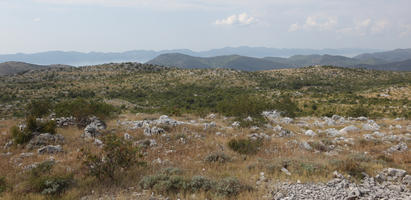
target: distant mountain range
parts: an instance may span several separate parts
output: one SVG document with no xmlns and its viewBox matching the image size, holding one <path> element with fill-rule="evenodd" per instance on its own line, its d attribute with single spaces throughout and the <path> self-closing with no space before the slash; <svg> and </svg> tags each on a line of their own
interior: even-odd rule
<svg viewBox="0 0 411 200">
<path fill-rule="evenodd" d="M 157 57 L 147 62 L 150 64 L 179 67 L 184 68 L 229 68 L 250 71 L 285 68 L 292 68 L 316 65 L 328 65 L 355 68 L 363 68 L 381 70 L 404 71 L 411 71 L 411 49 L 396 49 L 398 50 L 368 54 L 361 54 L 352 58 L 343 56 L 325 55 L 296 55 L 288 58 L 274 57 L 257 58 L 235 55 L 211 57 L 195 57 L 178 53 L 164 54 Z"/>
<path fill-rule="evenodd" d="M 334 55 L 349 56 L 349 57 L 363 53 L 368 53 L 379 52 L 379 50 L 371 49 L 324 49 L 320 50 L 312 49 L 284 49 L 260 47 L 229 47 L 198 52 L 186 49 L 165 50 L 159 51 L 139 50 L 129 51 L 118 53 L 109 53 L 93 52 L 87 53 L 75 52 L 53 51 L 30 54 L 25 54 L 21 53 L 15 54 L 0 55 L 0 62 L 16 61 L 36 64 L 40 65 L 61 64 L 76 66 L 93 65 L 114 62 L 146 62 L 162 54 L 174 53 L 178 53 L 196 57 L 211 57 L 229 55 L 236 55 L 259 58 L 270 57 L 289 57 L 295 55 L 327 54 Z"/>
<path fill-rule="evenodd" d="M 331 55 L 327 54 L 321 55 L 317 54 L 313 55 L 294 55 L 287 58 L 273 56 L 261 57 L 255 57 L 239 55 L 224 55 L 207 57 L 195 56 L 179 53 L 170 53 L 167 51 L 161 51 L 166 53 L 157 55 L 159 52 L 141 51 L 133 51 L 126 53 L 91 53 L 87 54 L 72 52 L 50 52 L 35 54 L 15 54 L 11 56 L 0 56 L 0 62 L 6 57 L 10 59 L 19 61 L 23 60 L 24 62 L 11 62 L 0 63 L 0 75 L 9 75 L 18 73 L 22 73 L 26 71 L 54 67 L 68 67 L 64 64 L 76 62 L 80 63 L 87 61 L 90 65 L 94 62 L 100 63 L 117 62 L 129 62 L 129 59 L 146 59 L 155 55 L 157 56 L 147 62 L 149 64 L 186 68 L 228 68 L 249 71 L 267 70 L 285 68 L 293 68 L 316 65 L 328 65 L 355 68 L 363 68 L 379 70 L 404 71 L 411 71 L 411 49 L 397 49 L 391 51 L 361 54 L 353 57 L 348 57 L 337 55 Z M 245 47 L 241 48 L 226 48 L 226 51 L 221 50 L 207 51 L 208 55 L 219 54 L 224 52 L 245 50 L 250 47 Z M 259 48 L 250 48 L 250 54 L 256 53 Z M 38 64 L 37 63 L 60 63 L 60 65 Z M 179 50 L 188 53 L 194 53 L 189 50 Z M 263 47 L 261 51 L 266 50 L 270 49 Z M 36 63 L 37 64 L 29 64 L 25 62 Z M 258 55 L 264 55 L 263 53 Z"/>
</svg>

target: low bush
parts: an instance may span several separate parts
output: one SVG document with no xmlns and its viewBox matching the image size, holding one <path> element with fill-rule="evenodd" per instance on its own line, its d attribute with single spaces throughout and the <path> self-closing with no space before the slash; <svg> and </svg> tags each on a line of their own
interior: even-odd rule
<svg viewBox="0 0 411 200">
<path fill-rule="evenodd" d="M 333 167 L 334 165 L 337 169 L 337 171 L 341 171 L 345 172 L 355 178 L 359 180 L 363 178 L 364 177 L 363 172 L 367 171 L 366 170 L 366 167 L 364 163 L 362 160 L 353 156 L 349 156 L 344 160 L 337 160 L 333 162 Z"/>
<path fill-rule="evenodd" d="M 0 177 L 0 194 L 6 191 L 7 185 L 6 186 L 6 181 L 4 177 Z"/>
<path fill-rule="evenodd" d="M 56 126 L 57 128 L 55 121 L 46 121 L 42 122 L 37 120 L 33 117 L 26 118 L 25 127 L 22 131 L 17 126 L 13 126 L 10 130 L 11 131 L 13 140 L 18 144 L 24 144 L 28 142 L 32 139 L 33 135 L 34 132 L 55 134 L 56 132 Z"/>
<path fill-rule="evenodd" d="M 80 99 L 69 100 L 71 101 L 65 101 L 61 102 L 56 105 L 55 104 L 54 110 L 57 116 L 64 117 L 68 117 L 72 116 L 81 121 L 82 120 L 89 118 L 91 116 L 96 116 L 102 119 L 109 117 L 111 117 L 113 114 L 117 112 L 117 109 L 113 106 L 109 104 L 102 102 L 87 100 L 79 98 Z"/>
<path fill-rule="evenodd" d="M 262 143 L 263 142 L 259 140 L 241 139 L 231 139 L 228 143 L 229 148 L 238 153 L 243 154 L 253 154 L 257 153 Z"/>
<path fill-rule="evenodd" d="M 113 180 L 115 179 L 115 174 L 122 170 L 126 170 L 133 166 L 138 165 L 143 163 L 138 161 L 138 149 L 132 146 L 130 142 L 123 139 L 123 138 L 115 136 L 110 134 L 102 138 L 104 145 L 101 153 L 96 155 L 89 152 L 83 149 L 80 157 L 83 161 L 83 165 L 86 169 L 89 175 L 97 178 L 100 180 L 108 179 Z"/>
<path fill-rule="evenodd" d="M 73 175 L 71 174 L 52 174 L 52 169 L 54 165 L 54 161 L 47 161 L 40 164 L 34 168 L 30 171 L 30 175 L 28 181 L 29 191 L 43 194 L 48 195 L 58 196 L 64 193 L 74 182 Z"/>
<path fill-rule="evenodd" d="M 182 171 L 178 168 L 166 168 L 162 170 L 161 170 L 159 174 L 148 176 L 143 177 L 143 178 L 139 183 L 140 187 L 144 189 L 152 189 L 158 192 L 163 193 L 177 193 L 177 192 L 186 190 L 190 181 L 186 180 L 182 175 L 181 177 Z"/>
<path fill-rule="evenodd" d="M 361 116 L 365 117 L 369 117 L 370 113 L 369 109 L 365 107 L 362 105 L 357 105 L 359 106 L 355 106 L 348 110 L 346 115 L 352 117 L 361 117 Z"/>
<path fill-rule="evenodd" d="M 52 108 L 52 103 L 49 101 L 51 100 L 39 100 L 35 101 L 31 101 L 26 107 L 27 116 L 31 116 L 34 117 L 39 118 L 43 117 L 47 115 L 51 112 Z"/>
<path fill-rule="evenodd" d="M 232 159 L 229 156 L 222 152 L 218 152 L 216 153 L 212 153 L 206 156 L 205 158 L 205 162 L 214 163 L 216 162 L 221 163 L 229 162 Z"/>
<path fill-rule="evenodd" d="M 217 183 L 216 190 L 219 195 L 228 196 L 236 196 L 243 190 L 244 186 L 240 183 L 238 179 L 233 177 L 229 177 L 222 180 Z"/>
<path fill-rule="evenodd" d="M 224 196 L 235 196 L 244 190 L 250 188 L 240 183 L 238 179 L 231 177 L 223 179 L 219 181 L 214 181 L 202 176 L 194 176 L 190 179 L 183 176 L 178 168 L 169 168 L 161 170 L 158 174 L 143 177 L 139 184 L 142 189 L 150 189 L 160 193 L 167 194 L 177 193 L 182 192 L 197 192 L 201 191 L 206 192 L 213 192 L 216 194 Z"/>
<path fill-rule="evenodd" d="M 201 176 L 193 176 L 189 184 L 189 188 L 190 188 L 192 192 L 204 191 L 206 192 L 210 190 L 214 187 L 215 183 L 215 182 L 205 177 Z"/>
</svg>

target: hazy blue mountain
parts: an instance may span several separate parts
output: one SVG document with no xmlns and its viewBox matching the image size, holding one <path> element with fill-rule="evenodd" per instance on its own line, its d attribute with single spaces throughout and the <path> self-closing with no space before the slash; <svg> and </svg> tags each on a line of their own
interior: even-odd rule
<svg viewBox="0 0 411 200">
<path fill-rule="evenodd" d="M 169 66 L 184 68 L 227 68 L 240 70 L 251 71 L 266 70 L 271 69 L 286 68 L 293 67 L 287 64 L 285 64 L 263 59 L 250 57 L 235 55 L 226 56 L 208 57 L 197 57 L 176 53 L 170 54 L 163 54 L 146 63 L 151 64 Z"/>
<path fill-rule="evenodd" d="M 360 54 L 360 55 L 353 57 L 356 59 L 364 61 L 370 60 L 375 59 L 373 60 L 377 60 L 381 63 L 378 64 L 381 64 L 383 62 L 387 63 L 394 62 L 399 62 L 411 59 L 411 48 L 407 49 L 398 49 L 390 51 L 373 53 Z M 373 63 L 376 64 L 378 63 Z"/>
<path fill-rule="evenodd" d="M 211 57 L 195 57 L 187 55 L 175 53 L 170 54 L 164 54 L 159 56 L 148 62 L 150 64 L 179 67 L 184 68 L 228 68 L 249 71 L 265 70 L 269 69 L 290 68 L 319 65 L 324 65 L 355 68 L 363 68 L 381 70 L 404 71 L 411 71 L 409 60 L 401 62 L 391 63 L 381 62 L 383 63 L 378 63 L 378 59 L 374 59 L 361 60 L 342 56 L 324 55 L 300 55 L 292 56 L 289 58 L 271 57 L 259 58 L 248 57 L 236 55 Z"/>
<path fill-rule="evenodd" d="M 62 51 L 53 51 L 29 54 L 21 54 L 23 53 L 14 54 L 0 55 L 0 62 L 15 61 L 31 63 L 41 65 L 60 64 L 64 64 L 76 66 L 91 65 L 114 62 L 145 62 L 154 58 L 162 54 L 173 53 L 179 53 L 197 57 L 211 57 L 229 55 L 236 55 L 259 58 L 268 57 L 289 57 L 295 55 L 329 54 L 336 55 L 352 56 L 365 53 L 375 52 L 379 50 L 367 49 L 324 49 L 320 50 L 310 49 L 284 49 L 260 47 L 226 47 L 226 48 L 207 50 L 209 51 L 201 51 L 197 52 L 187 49 L 164 50 L 160 51 L 139 50 L 129 51 L 118 53 L 109 53 L 95 52 L 85 53 L 70 51 L 66 52 Z"/>
</svg>

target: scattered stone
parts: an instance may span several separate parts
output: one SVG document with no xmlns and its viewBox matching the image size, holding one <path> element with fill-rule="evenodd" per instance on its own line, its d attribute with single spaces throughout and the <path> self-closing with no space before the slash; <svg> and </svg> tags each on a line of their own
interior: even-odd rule
<svg viewBox="0 0 411 200">
<path fill-rule="evenodd" d="M 276 132 L 279 132 L 283 130 L 283 128 L 279 125 L 276 126 L 272 129 Z"/>
<path fill-rule="evenodd" d="M 37 148 L 53 144 L 61 144 L 64 142 L 64 138 L 63 136 L 59 134 L 53 135 L 49 133 L 44 133 L 36 136 L 30 140 L 26 147 L 29 149 Z"/>
<path fill-rule="evenodd" d="M 106 129 L 107 128 L 106 123 L 96 117 L 93 117 L 89 119 L 91 122 L 85 127 L 83 136 L 89 138 L 93 138 L 98 136 L 102 134 L 101 131 Z"/>
<path fill-rule="evenodd" d="M 330 129 L 325 129 L 327 130 L 323 131 L 324 132 L 330 137 L 334 137 L 342 134 L 337 130 L 334 128 L 328 128 Z"/>
<path fill-rule="evenodd" d="M 403 178 L 402 182 L 407 185 L 410 186 L 411 186 L 411 175 L 407 175 Z"/>
<path fill-rule="evenodd" d="M 351 125 L 346 127 L 345 127 L 339 130 L 340 134 L 345 134 L 349 132 L 359 131 L 359 128 L 355 127 L 357 126 Z"/>
<path fill-rule="evenodd" d="M 408 147 L 406 143 L 402 142 L 398 144 L 393 146 L 388 149 L 387 150 L 386 152 L 388 153 L 403 152 L 408 150 Z"/>
<path fill-rule="evenodd" d="M 294 133 L 293 132 L 289 130 L 284 129 L 279 133 L 279 137 L 293 137 L 294 135 Z"/>
<path fill-rule="evenodd" d="M 37 150 L 38 154 L 53 154 L 63 152 L 61 145 L 53 146 L 54 145 L 49 145 L 44 147 L 43 147 Z"/>
<path fill-rule="evenodd" d="M 362 126 L 362 129 L 370 131 L 378 131 L 380 128 L 380 126 L 372 120 L 368 120 L 368 122 Z"/>
<path fill-rule="evenodd" d="M 211 128 L 215 128 L 216 127 L 216 123 L 215 122 L 211 122 L 209 123 L 205 123 L 204 126 L 204 130 L 207 130 Z"/>
<path fill-rule="evenodd" d="M 282 172 L 289 176 L 291 176 L 291 174 L 287 169 L 283 167 L 281 170 Z"/>
<path fill-rule="evenodd" d="M 13 144 L 14 143 L 13 140 L 10 140 L 6 143 L 5 144 L 3 148 L 6 149 L 10 148 Z"/>
<path fill-rule="evenodd" d="M 132 140 L 133 138 L 130 134 L 126 133 L 124 135 L 124 139 L 127 140 Z"/>
<path fill-rule="evenodd" d="M 159 135 L 165 133 L 165 130 L 161 128 L 159 128 L 155 126 L 151 128 L 150 127 L 146 127 L 144 130 L 144 135 L 147 136 Z"/>
<path fill-rule="evenodd" d="M 243 120 L 245 121 L 249 121 L 249 122 L 253 121 L 253 118 L 250 116 L 249 116 Z"/>
<path fill-rule="evenodd" d="M 385 134 L 381 132 L 376 131 L 371 135 L 378 137 L 384 137 L 385 135 Z"/>
<path fill-rule="evenodd" d="M 308 151 L 311 151 L 312 149 L 312 148 L 308 142 L 304 141 L 300 143 L 300 147 Z"/>
<path fill-rule="evenodd" d="M 100 140 L 96 138 L 94 138 L 94 142 L 93 143 L 97 146 L 102 146 L 103 144 L 104 143 Z"/>
<path fill-rule="evenodd" d="M 364 134 L 363 137 L 366 141 L 372 141 L 377 140 L 370 134 Z"/>
<path fill-rule="evenodd" d="M 236 121 L 234 122 L 233 122 L 231 126 L 235 128 L 236 128 L 240 126 L 240 122 Z"/>
<path fill-rule="evenodd" d="M 315 135 L 316 137 L 316 133 L 315 132 L 311 130 L 307 130 L 305 133 L 305 135 L 314 137 Z"/>
<path fill-rule="evenodd" d="M 401 181 L 405 176 L 407 173 L 405 170 L 392 168 L 385 168 L 387 169 L 383 169 L 376 177 L 377 180 L 382 182 L 385 181 Z"/>
<path fill-rule="evenodd" d="M 254 140 L 259 140 L 266 139 L 268 140 L 272 138 L 264 133 L 262 133 L 256 134 L 258 133 L 253 133 L 248 135 L 249 139 Z"/>
<path fill-rule="evenodd" d="M 216 117 L 217 116 L 213 113 L 210 114 L 205 118 L 210 119 L 215 119 Z"/>
<path fill-rule="evenodd" d="M 62 117 L 58 118 L 55 118 L 54 120 L 56 123 L 57 127 L 63 127 L 72 126 L 76 125 L 76 118 L 72 117 Z"/>
</svg>

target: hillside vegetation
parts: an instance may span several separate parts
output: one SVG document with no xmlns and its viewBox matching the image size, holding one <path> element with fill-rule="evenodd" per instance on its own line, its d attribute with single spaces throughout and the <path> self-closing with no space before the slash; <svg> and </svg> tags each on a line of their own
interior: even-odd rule
<svg viewBox="0 0 411 200">
<path fill-rule="evenodd" d="M 186 69 L 166 68 L 150 65 L 131 63 L 124 63 L 75 68 L 65 68 L 51 69 L 44 71 L 35 71 L 16 76 L 2 77 L 0 81 L 0 88 L 3 92 L 0 96 L 0 101 L 3 105 L 0 111 L 2 116 L 22 116 L 25 104 L 34 99 L 40 100 L 47 99 L 57 102 L 69 99 L 80 98 L 94 99 L 115 102 L 122 105 L 124 109 L 136 112 L 162 112 L 178 114 L 187 113 L 206 114 L 210 112 L 226 112 L 219 109 L 225 104 L 237 98 L 257 98 L 269 103 L 269 108 L 279 106 L 278 101 L 290 98 L 295 104 L 294 114 L 298 116 L 322 116 L 335 114 L 348 115 L 350 110 L 360 106 L 366 108 L 369 112 L 363 114 L 376 117 L 410 117 L 409 104 L 411 75 L 407 72 L 389 72 L 331 67 L 308 67 L 296 69 L 286 69 L 256 72 L 248 72 L 225 69 Z"/>
</svg>

